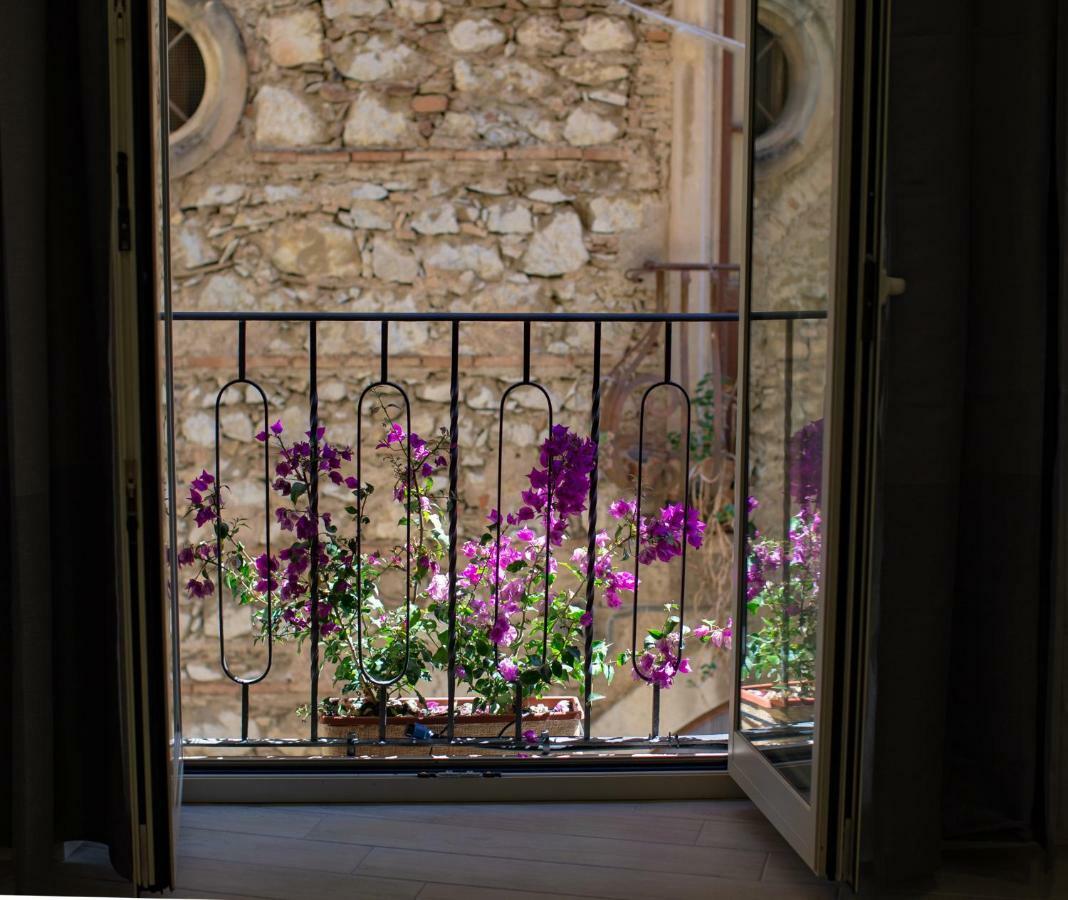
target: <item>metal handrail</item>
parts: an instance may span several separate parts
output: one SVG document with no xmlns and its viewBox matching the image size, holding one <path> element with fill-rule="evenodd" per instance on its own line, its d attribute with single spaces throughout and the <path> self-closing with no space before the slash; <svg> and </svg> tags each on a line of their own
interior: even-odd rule
<svg viewBox="0 0 1068 900">
<path fill-rule="evenodd" d="M 265 422 L 269 419 L 266 392 L 246 374 L 246 325 L 250 322 L 302 323 L 308 326 L 309 431 L 313 462 L 318 456 L 317 324 L 321 322 L 373 322 L 381 324 L 380 377 L 360 394 L 361 409 L 364 395 L 376 385 L 389 384 L 401 393 L 411 414 L 403 389 L 388 380 L 389 323 L 444 322 L 452 324 L 449 446 L 449 550 L 448 723 L 443 733 L 424 740 L 387 740 L 384 688 L 399 678 L 380 679 L 368 675 L 361 652 L 358 662 L 361 673 L 380 688 L 379 740 L 357 744 L 441 744 L 512 749 L 531 749 L 522 739 L 522 690 L 517 688 L 514 735 L 510 738 L 468 739 L 454 737 L 456 670 L 456 548 L 458 515 L 457 476 L 460 447 L 458 429 L 460 324 L 495 322 L 523 324 L 522 379 L 508 387 L 501 400 L 499 444 L 503 442 L 504 405 L 509 392 L 522 385 L 539 389 L 552 406 L 546 388 L 530 376 L 530 326 L 558 323 L 588 323 L 594 326 L 590 440 L 600 444 L 602 325 L 609 323 L 664 325 L 664 377 L 643 394 L 638 435 L 644 442 L 646 398 L 654 388 L 669 387 L 679 391 L 688 410 L 691 402 L 688 391 L 672 377 L 671 335 L 673 323 L 738 322 L 739 312 L 675 313 L 666 312 L 550 313 L 309 311 L 305 312 L 245 311 L 184 311 L 172 313 L 171 321 L 232 323 L 237 325 L 237 376 L 221 389 L 216 399 L 215 464 L 216 491 L 221 477 L 220 434 L 217 411 L 224 392 L 237 384 L 252 385 L 263 400 Z M 355 745 L 353 740 L 320 738 L 317 731 L 319 637 L 316 535 L 312 540 L 311 610 L 311 710 L 309 739 L 248 739 L 249 685 L 266 679 L 271 666 L 270 654 L 263 672 L 253 677 L 238 677 L 232 672 L 225 655 L 224 637 L 220 627 L 220 664 L 225 675 L 242 689 L 241 738 L 185 738 L 186 746 L 250 747 Z M 644 746 L 700 746 L 708 739 L 659 734 L 659 686 L 653 685 L 651 732 L 648 738 L 593 738 L 590 733 L 592 623 L 585 628 L 583 737 L 546 740 L 536 749 L 589 750 Z M 592 614 L 596 532 L 598 456 L 591 474 L 589 496 L 586 607 Z M 751 313 L 751 321 L 784 321 L 790 335 L 795 321 L 826 319 L 826 310 L 777 310 Z M 638 272 L 689 271 L 733 271 L 737 266 L 713 264 L 649 264 Z M 683 648 L 683 615 L 685 580 L 683 575 L 679 601 L 679 657 Z M 318 491 L 310 491 L 311 515 L 318 522 Z M 637 625 L 638 585 L 634 585 L 634 629 Z M 409 575 L 405 605 L 410 616 L 411 588 Z M 498 446 L 498 496 L 503 467 Z M 550 565 L 550 542 L 546 540 L 546 574 Z M 640 502 L 642 467 L 639 453 L 638 488 Z M 270 520 L 270 498 L 265 499 L 268 524 Z M 636 629 L 632 637 L 632 655 L 636 654 Z M 357 544 L 360 540 L 361 522 L 357 515 Z M 631 660 L 640 679 L 648 681 L 636 667 L 636 658 Z M 685 566 L 685 528 L 682 561 Z M 220 623 L 222 597 L 220 577 Z M 635 582 L 639 563 L 635 560 Z M 688 486 L 688 465 L 684 470 Z"/>
</svg>

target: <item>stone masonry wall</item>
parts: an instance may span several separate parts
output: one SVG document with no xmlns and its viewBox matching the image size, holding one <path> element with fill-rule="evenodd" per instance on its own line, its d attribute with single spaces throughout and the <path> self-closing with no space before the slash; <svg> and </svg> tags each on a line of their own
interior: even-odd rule
<svg viewBox="0 0 1068 900">
<path fill-rule="evenodd" d="M 627 280 L 623 273 L 647 259 L 665 259 L 671 116 L 670 36 L 607 0 L 328 0 L 317 2 L 228 1 L 246 46 L 250 75 L 248 110 L 232 139 L 213 159 L 172 185 L 175 308 L 181 310 L 362 310 L 608 311 L 652 309 L 651 286 Z M 496 477 L 497 405 L 503 388 L 519 377 L 520 326 L 465 325 L 462 338 L 461 490 L 466 526 L 473 529 L 490 505 Z M 236 377 L 236 327 L 179 322 L 175 331 L 179 479 L 214 465 L 215 397 L 222 385 Z M 219 671 L 216 599 L 181 602 L 185 732 L 203 736 L 237 735 L 239 692 Z M 333 438 L 353 442 L 356 396 L 378 372 L 378 326 L 329 323 L 318 327 L 320 413 Z M 307 428 L 307 325 L 250 324 L 246 368 L 268 397 L 271 421 L 280 417 L 292 433 Z M 390 335 L 390 374 L 410 392 L 417 431 L 447 424 L 448 325 L 415 323 L 393 326 Z M 251 534 L 262 534 L 262 455 L 250 437 L 262 427 L 263 405 L 254 389 L 240 385 L 224 393 L 220 408 L 223 478 L 231 487 L 230 508 L 248 516 Z M 592 327 L 555 325 L 534 327 L 533 369 L 555 398 L 557 420 L 588 429 Z M 296 736 L 303 732 L 292 711 L 307 699 L 307 659 L 282 646 L 267 680 L 253 687 L 251 735 Z M 506 475 L 515 485 L 546 423 L 534 397 L 521 395 L 506 421 Z M 263 647 L 248 645 L 248 617 L 226 605 L 227 656 L 239 674 L 263 665 Z M 605 373 L 637 336 L 633 328 L 605 327 Z M 629 645 L 630 611 L 608 617 L 599 603 L 598 624 L 619 648 Z M 643 621 L 658 616 L 670 585 L 651 579 L 643 600 Z M 703 597 L 698 583 L 690 601 L 709 609 L 725 598 Z M 624 672 L 613 696 L 633 689 Z M 327 490 L 323 504 L 342 502 Z"/>
</svg>

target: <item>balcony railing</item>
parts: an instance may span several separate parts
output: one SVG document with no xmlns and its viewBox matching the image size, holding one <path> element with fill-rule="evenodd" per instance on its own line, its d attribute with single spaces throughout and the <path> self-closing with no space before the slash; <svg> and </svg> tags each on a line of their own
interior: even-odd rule
<svg viewBox="0 0 1068 900">
<path fill-rule="evenodd" d="M 501 392 L 497 424 L 497 510 L 500 506 L 506 402 L 514 390 L 531 387 L 543 398 L 551 427 L 554 411 L 551 392 L 532 375 L 532 331 L 541 326 L 571 323 L 592 328 L 592 389 L 589 401 L 589 437 L 600 448 L 602 421 L 602 334 L 604 327 L 618 322 L 658 330 L 659 373 L 643 391 L 639 406 L 635 494 L 640 519 L 646 456 L 646 405 L 652 393 L 661 388 L 677 394 L 686 429 L 677 451 L 683 456 L 681 497 L 690 498 L 691 478 L 689 462 L 691 399 L 677 362 L 676 331 L 690 325 L 739 322 L 737 311 L 701 313 L 648 313 L 310 312 L 218 312 L 182 311 L 172 317 L 183 328 L 201 323 L 225 323 L 233 326 L 234 356 L 233 378 L 221 388 L 215 400 L 215 479 L 222 475 L 220 408 L 225 391 L 241 384 L 254 394 L 267 422 L 271 417 L 267 391 L 248 374 L 246 334 L 248 323 L 284 323 L 307 328 L 308 421 L 313 467 L 319 450 L 318 429 L 320 425 L 318 329 L 322 323 L 371 323 L 379 325 L 378 375 L 359 392 L 359 408 L 370 391 L 383 387 L 399 394 L 410 416 L 411 404 L 404 387 L 390 377 L 390 327 L 407 323 L 446 323 L 449 327 L 448 455 L 447 460 L 448 608 L 447 719 L 440 733 L 401 739 L 387 737 L 386 689 L 395 679 L 376 679 L 358 658 L 361 676 L 380 685 L 378 736 L 372 739 L 324 737 L 319 734 L 320 592 L 317 579 L 318 533 L 311 538 L 309 677 L 309 729 L 307 738 L 253 738 L 249 736 L 249 687 L 268 678 L 271 671 L 273 642 L 269 629 L 266 638 L 266 659 L 260 672 L 236 676 L 227 659 L 223 617 L 223 581 L 219 585 L 219 666 L 241 695 L 241 735 L 227 738 L 186 737 L 183 742 L 190 748 L 325 748 L 343 745 L 354 756 L 362 746 L 439 746 L 540 753 L 661 748 L 708 748 L 715 738 L 660 733 L 661 687 L 652 685 L 648 736 L 598 737 L 591 734 L 592 673 L 595 606 L 593 567 L 596 559 L 595 544 L 600 516 L 597 462 L 591 472 L 587 511 L 585 605 L 589 622 L 585 627 L 581 700 L 584 710 L 581 736 L 548 738 L 544 733 L 534 746 L 523 738 L 523 689 L 517 680 L 513 726 L 496 738 L 474 738 L 457 736 L 457 558 L 459 521 L 458 490 L 459 464 L 465 449 L 460 443 L 461 351 L 465 326 L 477 323 L 513 323 L 521 326 L 521 343 L 516 347 L 520 377 Z M 826 319 L 825 310 L 753 312 L 752 321 L 784 322 L 789 347 L 795 321 Z M 635 553 L 630 662 L 639 680 L 651 680 L 636 667 L 640 562 Z M 686 615 L 686 543 L 683 539 L 678 604 L 679 657 L 683 650 Z M 264 505 L 268 559 L 271 515 L 269 456 L 264 448 Z M 315 480 L 307 493 L 311 520 L 318 522 L 319 498 Z M 362 436 L 357 431 L 356 468 L 361 470 Z M 361 541 L 361 516 L 355 517 L 357 547 Z M 547 572 L 552 546 L 547 539 L 545 565 Z M 411 568 L 411 544 L 408 540 L 406 565 Z M 659 289 L 663 293 L 663 276 L 658 273 Z M 405 602 L 411 604 L 411 580 Z"/>
</svg>

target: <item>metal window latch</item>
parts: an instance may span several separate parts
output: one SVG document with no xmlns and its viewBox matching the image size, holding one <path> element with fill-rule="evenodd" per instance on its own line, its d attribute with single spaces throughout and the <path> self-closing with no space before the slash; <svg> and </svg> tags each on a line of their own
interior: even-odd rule
<svg viewBox="0 0 1068 900">
<path fill-rule="evenodd" d="M 904 278 L 890 276 L 884 268 L 880 272 L 880 300 L 882 304 L 891 297 L 903 295 L 907 289 L 907 284 Z"/>
</svg>

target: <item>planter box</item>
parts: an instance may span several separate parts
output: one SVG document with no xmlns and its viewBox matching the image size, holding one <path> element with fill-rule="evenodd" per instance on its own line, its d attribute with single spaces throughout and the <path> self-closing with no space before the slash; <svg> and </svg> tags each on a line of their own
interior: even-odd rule
<svg viewBox="0 0 1068 900">
<path fill-rule="evenodd" d="M 536 731 L 539 736 L 546 730 L 552 736 L 579 736 L 584 715 L 582 706 L 577 697 L 551 696 L 529 701 L 531 709 L 522 714 L 523 729 Z M 458 738 L 486 738 L 511 737 L 514 730 L 514 713 L 463 712 L 465 705 L 470 709 L 473 704 L 472 698 L 457 698 L 454 736 Z M 386 745 L 369 744 L 357 746 L 357 755 L 390 756 L 458 756 L 511 754 L 512 750 L 419 743 Z M 334 738 L 347 738 L 353 735 L 362 742 L 376 742 L 379 737 L 379 717 L 375 715 L 319 715 L 320 736 Z M 447 726 L 447 698 L 428 698 L 428 703 L 436 703 L 440 711 L 424 712 L 418 715 L 392 715 L 387 718 L 386 739 L 407 741 L 406 729 L 416 723 L 430 727 L 436 734 Z M 325 756 L 347 756 L 347 746 L 338 745 L 324 749 Z"/>
<path fill-rule="evenodd" d="M 773 690 L 775 684 L 770 683 L 747 685 L 740 688 L 740 698 L 742 705 L 747 704 L 767 711 L 770 718 L 786 723 L 805 720 L 811 717 L 811 708 L 815 702 L 815 697 L 806 695 L 784 697 L 780 691 Z M 792 681 L 791 686 L 797 686 Z"/>
</svg>

